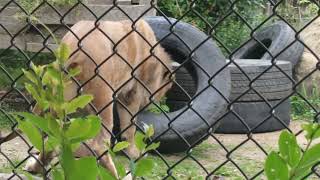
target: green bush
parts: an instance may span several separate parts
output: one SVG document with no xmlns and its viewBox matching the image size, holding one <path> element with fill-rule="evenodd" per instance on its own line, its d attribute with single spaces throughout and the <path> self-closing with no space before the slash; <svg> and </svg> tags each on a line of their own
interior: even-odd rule
<svg viewBox="0 0 320 180">
<path fill-rule="evenodd" d="M 9 87 L 13 85 L 14 80 L 18 80 L 16 86 L 16 87 L 21 88 L 22 88 L 23 83 L 25 82 L 25 78 L 21 77 L 17 79 L 19 76 L 23 74 L 24 73 L 20 70 L 23 68 L 27 69 L 28 67 L 29 62 L 32 62 L 37 65 L 42 65 L 47 64 L 53 61 L 54 60 L 54 56 L 50 53 L 38 53 L 28 52 L 22 53 L 16 50 L 5 50 L 1 49 L 0 52 L 0 90 L 4 90 L 9 88 Z M 5 73 L 7 72 L 13 79 L 12 81 L 9 76 Z"/>
<path fill-rule="evenodd" d="M 312 91 L 311 93 L 308 93 L 303 83 L 302 86 L 298 93 L 301 95 L 296 95 L 291 97 L 291 112 L 293 120 L 311 120 L 309 121 L 316 119 L 317 111 L 320 107 L 320 90 L 315 86 Z"/>
<path fill-rule="evenodd" d="M 228 49 L 233 50 L 238 47 L 250 37 L 250 30 L 244 21 L 237 15 L 234 13 L 236 12 L 243 17 L 248 24 L 254 28 L 263 21 L 262 20 L 267 16 L 264 15 L 265 5 L 267 1 L 263 0 L 238 0 L 232 7 L 229 1 L 222 0 L 218 0 L 196 1 L 192 5 L 193 0 L 164 0 L 159 2 L 159 7 L 161 11 L 165 14 L 170 17 L 178 18 L 182 18 L 182 20 L 192 24 L 202 30 L 209 33 L 213 25 L 215 32 L 213 35 Z M 228 17 L 224 19 L 224 18 L 228 13 L 232 13 Z"/>
</svg>

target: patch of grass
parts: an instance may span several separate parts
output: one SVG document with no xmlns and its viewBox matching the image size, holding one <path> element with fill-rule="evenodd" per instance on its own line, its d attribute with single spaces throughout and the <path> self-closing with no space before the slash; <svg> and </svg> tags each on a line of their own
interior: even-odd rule
<svg viewBox="0 0 320 180">
<path fill-rule="evenodd" d="M 12 161 L 13 165 L 8 162 L 5 164 L 1 164 L 0 169 L 0 173 L 9 173 L 13 171 L 14 169 L 15 171 L 16 172 L 23 172 L 23 168 L 26 163 L 26 162 L 20 165 L 19 167 L 15 168 L 14 166 L 18 165 L 23 159 L 12 158 L 14 159 L 10 160 Z"/>
<path fill-rule="evenodd" d="M 5 114 L 0 111 L 0 130 L 2 129 L 6 129 L 10 128 L 13 124 L 13 123 Z"/>
<path fill-rule="evenodd" d="M 204 166 L 205 169 L 210 173 L 221 164 L 226 160 L 226 158 L 222 158 L 223 154 L 218 153 L 220 147 L 216 144 L 213 144 L 207 141 L 205 141 L 193 149 L 190 156 L 185 159 L 184 158 L 187 155 L 184 153 L 176 153 L 168 155 L 164 154 L 162 155 L 165 160 L 168 164 L 167 164 L 159 157 L 155 155 L 148 155 L 156 162 L 156 166 L 151 174 L 144 177 L 146 179 L 151 180 L 170 179 L 202 180 L 206 179 L 207 174 L 203 168 L 195 162 L 197 161 Z M 247 157 L 243 157 L 238 154 L 232 158 L 241 169 L 244 173 L 250 177 L 254 176 L 256 174 L 263 169 L 264 161 L 254 160 Z M 234 180 L 241 180 L 246 179 L 237 168 L 230 161 L 216 171 L 215 175 L 225 177 L 223 178 Z M 117 160 L 124 164 L 128 166 L 129 165 L 129 161 L 126 157 L 122 156 L 118 156 Z M 257 179 L 261 179 L 264 175 L 260 175 Z M 183 159 L 184 160 L 178 164 L 175 163 Z M 191 156 L 196 159 L 195 160 L 191 158 Z"/>
</svg>

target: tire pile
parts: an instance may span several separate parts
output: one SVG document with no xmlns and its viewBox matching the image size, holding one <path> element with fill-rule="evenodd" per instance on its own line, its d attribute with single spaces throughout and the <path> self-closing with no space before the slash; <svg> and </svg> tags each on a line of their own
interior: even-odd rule
<svg viewBox="0 0 320 180">
<path fill-rule="evenodd" d="M 293 85 L 292 70 L 299 60 L 304 49 L 303 45 L 295 39 L 295 31 L 284 22 L 277 22 L 253 34 L 253 38 L 240 48 L 233 56 L 232 61 L 228 62 L 217 45 L 202 32 L 189 24 L 181 22 L 171 18 L 168 20 L 162 17 L 149 17 L 145 19 L 153 29 L 157 38 L 162 45 L 179 65 L 174 72 L 176 77 L 173 87 L 167 95 L 167 103 L 170 108 L 170 112 L 156 115 L 145 111 L 138 119 L 138 123 L 142 128 L 144 124 L 154 125 L 155 131 L 154 140 L 162 142 L 158 151 L 164 153 L 179 152 L 188 150 L 190 146 L 197 145 L 207 138 L 208 132 L 229 133 L 249 133 L 268 132 L 282 129 L 290 124 L 290 97 Z M 174 28 L 170 27 L 174 24 Z"/>
<path fill-rule="evenodd" d="M 285 22 L 279 21 L 267 27 L 256 33 L 252 39 L 238 50 L 232 57 L 236 60 L 230 66 L 232 86 L 230 100 L 233 102 L 232 107 L 233 111 L 226 116 L 220 121 L 221 123 L 216 132 L 221 133 L 252 133 L 269 132 L 283 129 L 290 125 L 290 101 L 289 97 L 293 87 L 292 74 L 293 69 L 300 59 L 304 50 L 304 46 L 295 38 L 295 31 L 288 25 Z"/>
<path fill-rule="evenodd" d="M 279 68 L 273 67 L 269 69 L 272 65 L 270 61 L 256 60 L 243 59 L 234 61 L 241 69 L 241 70 L 234 64 L 230 64 L 231 78 L 231 82 L 232 86 L 231 90 L 230 101 L 232 101 L 232 111 L 220 121 L 220 125 L 215 132 L 220 133 L 235 133 L 264 132 L 268 132 L 282 129 L 289 125 L 290 121 L 290 104 L 289 100 L 281 101 L 291 94 L 292 88 L 292 82 L 287 76 L 292 76 L 292 70 L 291 63 L 287 61 L 278 61 L 276 64 Z M 284 72 L 282 72 L 278 69 L 280 69 Z"/>
</svg>

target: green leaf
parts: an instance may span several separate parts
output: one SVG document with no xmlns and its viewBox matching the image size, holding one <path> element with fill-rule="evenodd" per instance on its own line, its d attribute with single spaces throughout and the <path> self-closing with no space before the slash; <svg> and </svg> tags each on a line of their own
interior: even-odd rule
<svg viewBox="0 0 320 180">
<path fill-rule="evenodd" d="M 40 101 L 40 97 L 39 94 L 33 85 L 29 83 L 25 83 L 25 87 L 28 92 L 29 93 L 33 96 L 32 97 L 38 101 Z"/>
<path fill-rule="evenodd" d="M 68 141 L 66 140 L 64 141 L 62 145 L 62 152 L 60 158 L 61 167 L 63 168 L 65 175 L 66 179 L 73 180 L 75 175 L 74 174 L 76 170 L 75 159 L 73 156 L 72 150 L 70 145 Z"/>
<path fill-rule="evenodd" d="M 45 143 L 45 152 L 49 152 L 54 150 L 59 144 L 59 140 L 51 136 L 48 136 L 48 138 L 46 142 Z"/>
<path fill-rule="evenodd" d="M 147 152 L 152 150 L 156 150 L 160 145 L 160 142 L 156 142 L 158 143 L 153 143 L 148 146 L 147 147 L 145 151 Z"/>
<path fill-rule="evenodd" d="M 23 72 L 27 79 L 34 83 L 34 84 L 38 84 L 38 82 L 37 78 L 34 74 L 29 71 L 27 71 L 24 69 L 22 69 Z"/>
<path fill-rule="evenodd" d="M 146 143 L 144 142 L 145 136 L 145 135 L 138 131 L 137 131 L 135 135 L 135 144 L 139 151 L 142 152 L 144 151 L 146 147 Z"/>
<path fill-rule="evenodd" d="M 69 70 L 68 74 L 70 77 L 74 77 L 81 73 L 81 68 L 77 67 L 75 68 L 73 68 Z"/>
<path fill-rule="evenodd" d="M 35 89 L 34 85 L 27 83 L 25 83 L 25 87 L 26 89 L 32 96 L 37 102 L 37 103 L 41 108 L 43 110 L 47 110 L 49 107 L 49 102 L 48 102 L 40 97 L 40 93 L 37 93 L 39 92 Z"/>
<path fill-rule="evenodd" d="M 305 168 L 302 168 L 296 169 L 295 168 L 294 173 L 291 179 L 289 180 L 300 180 L 304 178 L 306 176 L 311 172 L 311 168 L 309 167 Z"/>
<path fill-rule="evenodd" d="M 28 138 L 34 147 L 35 146 L 39 151 L 40 149 L 41 151 L 43 142 L 42 135 L 40 132 L 31 122 L 22 120 L 19 118 L 18 117 L 14 118 L 18 121 L 18 127 Z"/>
<path fill-rule="evenodd" d="M 52 85 L 54 86 L 59 84 L 60 78 L 60 72 L 57 70 L 52 66 L 50 67 L 48 67 L 47 70 L 43 76 L 42 81 L 42 83 L 48 85 Z"/>
<path fill-rule="evenodd" d="M 24 171 L 23 170 L 23 174 L 26 176 L 27 180 L 34 180 L 33 176 L 28 172 Z"/>
<path fill-rule="evenodd" d="M 59 125 L 57 121 L 58 120 L 53 119 L 49 119 L 48 122 L 49 122 L 48 125 L 49 130 L 56 136 L 54 137 L 59 137 L 60 140 L 60 138 L 61 130 Z"/>
<path fill-rule="evenodd" d="M 122 179 L 126 176 L 126 172 L 125 168 L 122 164 L 118 163 L 116 164 L 115 164 L 118 174 L 119 178 Z"/>
<path fill-rule="evenodd" d="M 77 143 L 75 143 L 71 144 L 72 152 L 75 152 L 81 145 L 81 143 L 79 142 Z"/>
<path fill-rule="evenodd" d="M 46 66 L 37 66 L 32 63 L 34 62 L 31 62 L 31 68 L 39 78 L 42 74 L 44 70 L 44 67 Z"/>
<path fill-rule="evenodd" d="M 319 163 L 320 157 L 320 144 L 317 144 L 315 145 L 306 151 L 305 152 L 303 157 L 300 163 L 299 169 L 302 168 L 310 168 L 316 164 L 318 161 Z"/>
<path fill-rule="evenodd" d="M 64 180 L 63 173 L 56 168 L 53 168 L 52 173 L 53 180 Z"/>
<path fill-rule="evenodd" d="M 77 109 L 80 108 L 82 109 L 83 108 L 87 105 L 93 100 L 93 96 L 91 95 L 83 95 L 79 96 L 69 102 L 65 104 L 65 109 L 67 113 L 68 114 L 76 112 Z"/>
<path fill-rule="evenodd" d="M 151 126 L 147 126 L 146 132 L 146 136 L 150 138 L 151 137 L 154 135 L 154 130 L 153 125 L 149 125 Z"/>
<path fill-rule="evenodd" d="M 57 50 L 56 49 L 55 55 L 57 59 L 58 59 L 61 64 L 62 64 L 66 61 L 67 61 L 70 55 L 71 51 L 70 47 L 66 44 L 65 43 L 61 43 Z"/>
<path fill-rule="evenodd" d="M 98 175 L 98 167 L 97 162 L 95 157 L 85 157 L 75 160 L 75 166 L 76 168 L 74 172 L 73 173 L 74 180 L 80 180 L 78 179 L 85 180 L 93 180 L 97 179 Z"/>
<path fill-rule="evenodd" d="M 167 113 L 168 112 L 170 112 L 170 109 L 168 105 L 161 105 L 162 110 Z"/>
<path fill-rule="evenodd" d="M 268 179 L 269 180 L 289 180 L 289 172 L 288 167 L 284 160 L 275 152 L 271 152 L 268 156 L 265 163 L 265 172 Z"/>
<path fill-rule="evenodd" d="M 136 164 L 134 175 L 134 176 L 139 177 L 141 177 L 147 175 L 152 172 L 153 169 L 155 165 L 153 160 L 150 158 L 142 158 L 144 159 L 140 159 Z"/>
<path fill-rule="evenodd" d="M 51 132 L 49 129 L 48 121 L 44 118 L 33 114 L 32 113 L 22 112 L 17 112 L 19 113 L 14 113 L 25 118 L 26 121 L 29 121 L 37 127 L 46 133 L 51 136 L 54 136 L 55 137 Z"/>
<path fill-rule="evenodd" d="M 310 123 L 302 125 L 302 128 L 306 133 L 305 137 L 309 140 L 311 140 L 312 137 L 312 141 L 314 139 L 316 139 L 320 137 L 320 125 L 317 123 Z"/>
<path fill-rule="evenodd" d="M 120 142 L 115 145 L 113 149 L 113 152 L 118 152 L 128 147 L 129 147 L 130 143 L 129 142 L 123 141 L 124 142 Z"/>
<path fill-rule="evenodd" d="M 136 166 L 136 164 L 134 160 L 130 159 L 130 163 L 129 164 L 130 170 L 133 175 L 135 174 Z"/>
<path fill-rule="evenodd" d="M 99 175 L 100 178 L 98 179 L 103 180 L 117 180 L 110 172 L 101 166 L 99 166 L 99 174 L 100 176 Z"/>
<path fill-rule="evenodd" d="M 90 139 L 94 137 L 100 132 L 101 126 L 100 118 L 96 116 L 91 115 L 84 119 L 79 118 L 73 119 L 71 119 L 70 123 L 71 123 L 68 129 L 65 134 L 68 139 L 69 139 L 71 143 L 75 143 L 80 142 L 85 140 Z"/>
<path fill-rule="evenodd" d="M 279 147 L 280 153 L 282 157 L 292 168 L 297 166 L 301 158 L 302 154 L 301 150 L 297 143 L 295 135 L 287 131 L 283 131 L 280 136 L 279 141 Z"/>
</svg>

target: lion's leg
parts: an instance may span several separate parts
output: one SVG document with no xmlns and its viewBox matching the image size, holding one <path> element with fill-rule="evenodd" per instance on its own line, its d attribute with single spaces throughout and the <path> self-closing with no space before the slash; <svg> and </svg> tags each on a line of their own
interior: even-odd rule
<svg viewBox="0 0 320 180">
<path fill-rule="evenodd" d="M 130 144 L 126 151 L 130 157 L 135 158 L 139 156 L 139 152 L 135 145 L 134 141 L 134 137 L 136 129 L 134 122 L 136 122 L 136 113 L 138 113 L 140 106 L 139 99 L 133 97 L 138 97 L 134 94 L 130 94 L 133 96 L 124 96 L 130 99 L 128 99 L 124 100 L 125 104 L 124 103 L 122 104 L 118 103 L 117 108 L 119 116 L 120 122 L 120 128 L 122 132 L 121 137 L 121 139 L 126 141 L 130 143 Z"/>
<path fill-rule="evenodd" d="M 103 127 L 101 128 L 101 132 L 92 140 L 90 140 L 90 144 L 89 142 L 90 147 L 94 150 L 97 155 L 102 157 L 99 160 L 101 165 L 108 169 L 116 178 L 117 176 L 117 172 L 115 166 L 111 157 L 109 153 L 106 153 L 106 150 L 108 150 L 111 140 L 111 136 L 113 125 L 113 102 L 112 93 L 113 93 L 111 89 L 107 89 L 99 92 L 101 92 L 102 93 L 96 92 L 93 93 L 95 97 L 93 103 L 98 110 L 99 111 L 101 111 L 99 115 L 101 116 Z"/>
<path fill-rule="evenodd" d="M 33 174 L 41 174 L 43 172 L 43 168 L 49 164 L 54 157 L 54 153 L 53 152 L 49 152 L 45 153 L 41 152 L 38 156 L 36 156 L 28 161 L 24 169 L 29 172 Z M 36 160 L 35 158 L 36 158 L 38 159 Z"/>
</svg>

